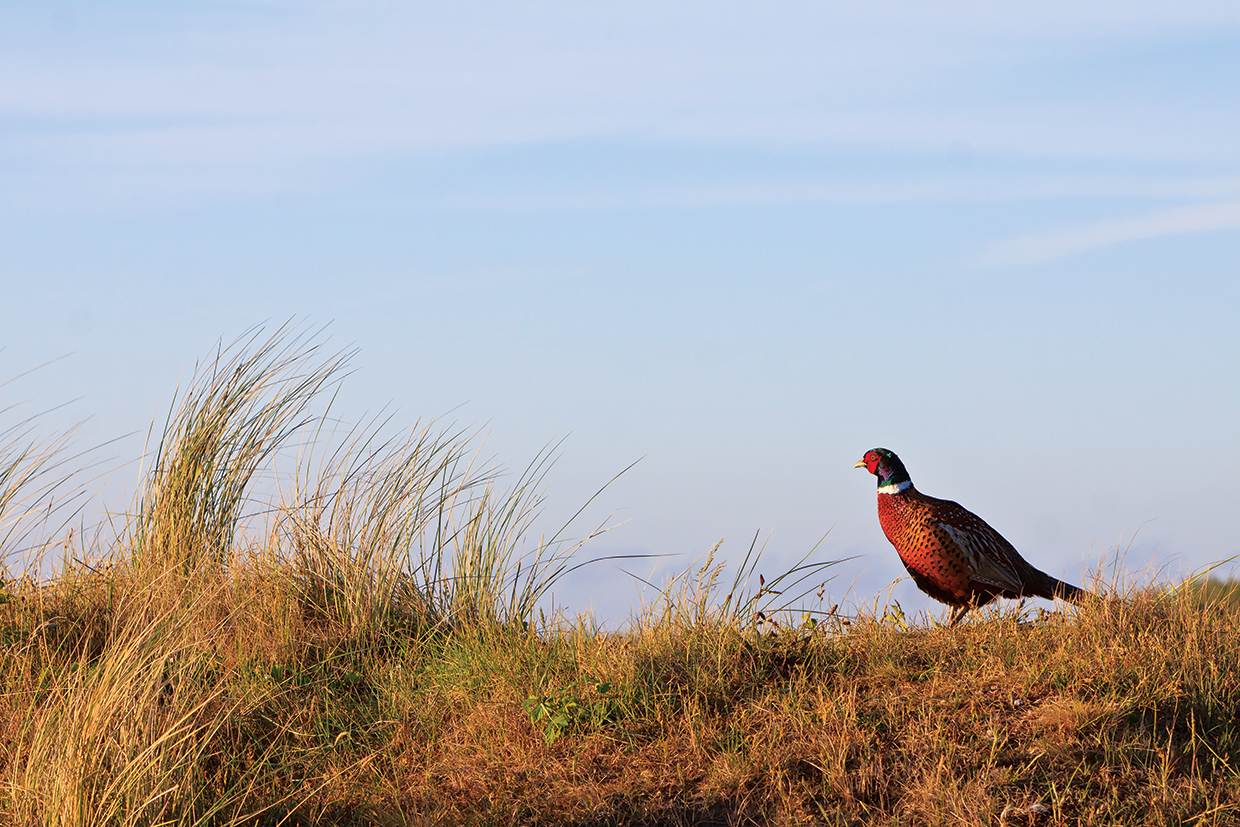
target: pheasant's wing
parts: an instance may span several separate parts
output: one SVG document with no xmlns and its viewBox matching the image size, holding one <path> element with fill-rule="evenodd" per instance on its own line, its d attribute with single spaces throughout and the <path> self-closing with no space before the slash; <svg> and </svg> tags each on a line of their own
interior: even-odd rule
<svg viewBox="0 0 1240 827">
<path fill-rule="evenodd" d="M 960 550 L 969 564 L 971 579 L 975 582 L 1018 595 L 1024 586 L 1019 563 L 1021 559 L 1015 548 L 981 518 L 952 501 L 942 501 L 942 507 L 936 509 L 936 528 L 946 534 Z"/>
</svg>

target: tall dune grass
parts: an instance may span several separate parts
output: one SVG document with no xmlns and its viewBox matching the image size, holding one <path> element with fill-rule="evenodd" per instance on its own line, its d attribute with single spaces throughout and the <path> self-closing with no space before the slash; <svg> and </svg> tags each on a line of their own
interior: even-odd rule
<svg viewBox="0 0 1240 827">
<path fill-rule="evenodd" d="M 0 565 L 18 561 L 13 558 L 23 555 L 28 563 L 39 558 L 34 546 L 68 527 L 83 497 L 83 482 L 76 481 L 77 471 L 92 468 L 82 454 L 72 454 L 69 450 L 76 428 L 62 434 L 49 436 L 39 432 L 40 414 L 17 415 L 17 403 L 0 403 L 0 423 L 12 416 L 15 421 L 0 426 Z M 0 393 L 4 393 L 20 376 L 0 384 Z M 30 565 L 19 565 L 24 574 L 31 572 Z M 85 463 L 81 469 L 72 466 L 77 462 Z"/>
<path fill-rule="evenodd" d="M 222 751 L 231 723 L 267 701 L 270 687 L 237 686 L 235 671 L 243 660 L 251 670 L 264 657 L 299 659 L 311 648 L 389 643 L 394 630 L 415 630 L 414 636 L 461 624 L 528 622 L 540 598 L 561 574 L 580 543 L 541 542 L 528 536 L 542 498 L 540 486 L 552 456 L 546 452 L 508 489 L 495 468 L 480 463 L 470 434 L 419 426 L 406 437 L 384 438 L 380 424 L 337 437 L 324 415 L 310 412 L 314 401 L 335 387 L 345 370 L 347 354 L 325 354 L 322 344 L 286 326 L 269 336 L 254 331 L 199 367 L 167 420 L 135 512 L 96 564 L 62 560 L 62 576 L 48 585 L 18 584 L 5 592 L 16 659 L 7 660 L 12 715 L 9 810 L 19 821 L 67 824 L 196 824 L 252 816 L 274 805 L 270 799 L 255 805 L 255 775 L 248 770 L 230 774 L 230 785 L 208 793 L 200 785 L 203 766 L 230 760 Z M 23 526 L 56 488 L 41 481 L 64 443 L 8 448 L 0 468 L 0 506 L 9 526 Z M 278 501 L 255 501 L 254 486 L 284 452 L 296 455 L 292 486 L 265 485 Z"/>
</svg>

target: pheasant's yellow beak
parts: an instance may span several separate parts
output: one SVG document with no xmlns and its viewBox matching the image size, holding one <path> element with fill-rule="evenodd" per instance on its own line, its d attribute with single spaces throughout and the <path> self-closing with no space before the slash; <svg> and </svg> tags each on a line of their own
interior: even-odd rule
<svg viewBox="0 0 1240 827">
<path fill-rule="evenodd" d="M 860 459 L 852 468 L 862 468 L 866 467 L 866 462 L 864 458 Z"/>
</svg>

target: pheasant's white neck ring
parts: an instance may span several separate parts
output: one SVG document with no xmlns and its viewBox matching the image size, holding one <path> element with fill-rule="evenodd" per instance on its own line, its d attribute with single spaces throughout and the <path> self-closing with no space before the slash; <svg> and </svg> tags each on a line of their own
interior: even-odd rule
<svg viewBox="0 0 1240 827">
<path fill-rule="evenodd" d="M 912 486 L 911 480 L 905 480 L 905 481 L 878 487 L 877 492 L 880 494 L 897 494 Z"/>
</svg>

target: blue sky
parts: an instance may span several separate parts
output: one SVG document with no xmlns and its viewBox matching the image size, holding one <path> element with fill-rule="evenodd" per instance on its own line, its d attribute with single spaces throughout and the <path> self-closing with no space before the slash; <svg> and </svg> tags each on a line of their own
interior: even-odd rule
<svg viewBox="0 0 1240 827">
<path fill-rule="evenodd" d="M 42 420 L 49 429 L 87 418 L 80 446 L 141 432 L 107 449 L 121 468 L 107 485 L 113 506 L 133 491 L 144 434 L 195 360 L 254 324 L 296 317 L 329 324 L 332 344 L 360 347 L 342 397 L 347 418 L 395 406 L 398 424 L 441 415 L 488 432 L 487 451 L 518 470 L 547 443 L 569 436 L 549 484 L 548 522 L 567 515 L 623 467 L 642 457 L 598 502 L 625 524 L 593 543 L 595 552 L 679 555 L 630 567 L 656 579 L 724 540 L 723 555 L 739 558 L 756 532 L 767 540 L 768 572 L 808 551 L 827 531 L 817 559 L 862 556 L 836 568 L 832 591 L 867 599 L 904 572 L 877 527 L 872 478 L 850 467 L 871 446 L 897 450 L 923 492 L 958 500 L 1001 530 L 1034 564 L 1075 581 L 1135 533 L 1126 569 L 1165 568 L 1173 576 L 1240 552 L 1232 527 L 1240 452 L 1240 8 L 1233 3 L 854 4 L 386 2 L 5 3 L 0 22 L 0 379 L 68 353 L 69 357 L 3 388 L 22 412 L 72 402 Z M 557 599 L 619 620 L 638 595 L 604 566 L 564 586 Z M 931 606 L 907 580 L 893 591 L 907 609 Z"/>
</svg>

